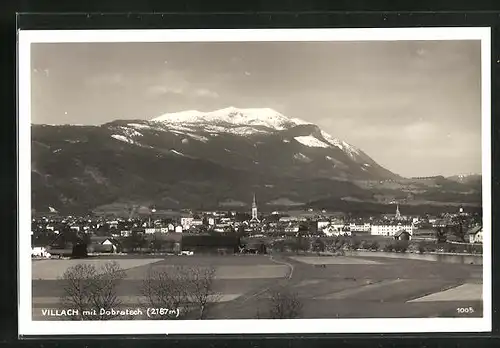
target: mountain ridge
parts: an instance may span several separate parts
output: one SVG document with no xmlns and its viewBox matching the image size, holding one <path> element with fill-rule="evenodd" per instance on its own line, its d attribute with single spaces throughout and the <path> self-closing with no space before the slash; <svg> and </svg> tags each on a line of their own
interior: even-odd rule
<svg viewBox="0 0 500 348">
<path fill-rule="evenodd" d="M 360 149 L 330 135 L 315 125 L 299 119 L 291 119 L 269 108 L 238 109 L 231 107 L 210 112 L 191 110 L 185 112 L 164 114 L 149 120 L 115 120 L 98 126 L 46 125 L 32 125 L 32 183 L 34 208 L 47 206 L 90 209 L 119 202 L 156 202 L 171 208 L 186 208 L 190 206 L 217 206 L 226 201 L 246 201 L 249 192 L 258 190 L 263 202 L 287 202 L 308 204 L 317 201 L 339 201 L 345 197 L 380 204 L 393 199 L 407 200 L 408 192 L 414 192 L 425 200 L 441 198 L 440 190 L 454 193 L 447 196 L 456 199 L 461 199 L 464 192 L 475 192 L 467 200 L 478 201 L 477 188 L 447 179 L 431 183 L 406 179 L 384 168 Z M 399 184 L 386 184 L 393 181 Z"/>
</svg>

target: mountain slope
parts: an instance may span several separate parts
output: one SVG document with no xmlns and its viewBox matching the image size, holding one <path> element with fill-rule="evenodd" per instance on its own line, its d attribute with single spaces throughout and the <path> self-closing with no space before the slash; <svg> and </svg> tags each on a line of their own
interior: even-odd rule
<svg viewBox="0 0 500 348">
<path fill-rule="evenodd" d="M 207 113 L 192 111 L 163 115 L 151 120 L 118 120 L 98 126 L 56 126 L 32 125 L 32 180 L 34 209 L 43 209 L 50 205 L 59 210 L 89 210 L 99 206 L 121 202 L 135 202 L 143 204 L 153 204 L 167 208 L 185 208 L 216 207 L 231 201 L 247 202 L 255 191 L 262 202 L 290 202 L 300 204 L 321 200 L 339 200 L 346 197 L 375 202 L 378 195 L 388 194 L 381 189 L 359 183 L 396 181 L 404 179 L 382 167 L 361 150 L 329 135 L 317 126 L 298 119 L 290 119 L 272 109 L 237 109 L 232 107 Z"/>
</svg>

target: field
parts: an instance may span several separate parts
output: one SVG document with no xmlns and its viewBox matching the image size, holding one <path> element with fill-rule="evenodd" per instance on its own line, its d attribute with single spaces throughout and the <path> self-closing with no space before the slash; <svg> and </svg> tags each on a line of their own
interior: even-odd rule
<svg viewBox="0 0 500 348">
<path fill-rule="evenodd" d="M 62 280 L 58 280 L 67 268 L 77 263 L 94 263 L 98 265 L 114 259 L 126 270 L 127 277 L 120 285 L 117 292 L 124 305 L 140 307 L 141 285 L 149 269 L 170 269 L 177 265 L 212 265 L 215 269 L 215 290 L 222 295 L 210 313 L 210 319 L 251 319 L 269 309 L 267 290 L 279 283 L 284 284 L 298 296 L 303 304 L 302 318 L 422 317 L 482 316 L 482 266 L 465 259 L 461 262 L 426 261 L 407 258 L 383 257 L 384 253 L 368 253 L 342 256 L 265 255 L 215 256 L 169 256 L 160 258 L 130 257 L 101 258 L 82 260 L 49 260 L 33 261 L 33 320 L 55 320 L 42 315 L 42 309 L 59 307 L 60 298 L 64 293 Z M 457 313 L 458 307 L 474 307 L 474 314 Z"/>
</svg>

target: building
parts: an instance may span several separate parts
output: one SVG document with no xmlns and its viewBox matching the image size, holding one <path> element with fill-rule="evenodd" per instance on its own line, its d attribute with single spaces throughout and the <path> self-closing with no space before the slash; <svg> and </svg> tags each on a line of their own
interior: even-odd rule
<svg viewBox="0 0 500 348">
<path fill-rule="evenodd" d="M 371 224 L 369 223 L 358 224 L 354 223 L 350 223 L 349 226 L 349 230 L 352 232 L 370 232 L 371 230 Z"/>
<path fill-rule="evenodd" d="M 32 257 L 49 258 L 51 257 L 51 254 L 47 251 L 45 247 L 33 247 L 32 250 L 32 254 L 31 252 Z"/>
<path fill-rule="evenodd" d="M 353 233 L 346 226 L 342 225 L 330 225 L 325 228 L 321 231 L 327 236 L 341 236 L 339 235 L 345 236 L 349 236 Z"/>
<path fill-rule="evenodd" d="M 394 236 L 394 239 L 397 240 L 410 240 L 411 238 L 411 234 L 404 230 L 399 230 L 401 231 L 396 232 Z"/>
<path fill-rule="evenodd" d="M 119 248 L 120 247 L 119 242 L 112 238 L 95 236 L 90 237 L 90 243 L 87 248 L 88 252 L 109 253 L 114 253 L 118 252 Z"/>
<path fill-rule="evenodd" d="M 475 227 L 470 230 L 469 230 L 468 234 L 470 243 L 482 243 L 483 241 L 483 231 L 482 226 L 475 226 Z"/>
<path fill-rule="evenodd" d="M 252 215 L 250 222 L 255 222 L 259 223 L 260 221 L 258 218 L 258 210 L 256 201 L 256 197 L 254 193 L 253 198 L 253 199 L 251 211 L 251 217 Z"/>
<path fill-rule="evenodd" d="M 399 231 L 404 230 L 410 234 L 411 236 L 413 233 L 413 225 L 408 223 L 403 223 L 399 222 L 401 223 L 388 224 L 390 223 L 373 224 L 372 223 L 370 232 L 372 235 L 389 236 L 395 236 Z"/>
<path fill-rule="evenodd" d="M 396 210 L 395 214 L 386 214 L 384 215 L 386 219 L 394 220 L 398 221 L 405 220 L 406 218 L 405 216 L 401 215 L 401 213 L 399 208 L 399 204 L 398 202 L 396 206 Z M 393 202 L 391 203 L 396 203 L 394 202 Z"/>
<path fill-rule="evenodd" d="M 193 217 L 182 217 L 181 220 L 181 224 L 185 230 L 190 228 L 192 223 L 194 219 Z"/>
<path fill-rule="evenodd" d="M 326 220 L 318 220 L 317 223 L 317 228 L 318 230 L 322 230 L 328 226 L 330 225 L 330 221 Z"/>
<path fill-rule="evenodd" d="M 128 237 L 132 235 L 132 230 L 123 230 L 120 232 L 120 236 L 123 237 Z"/>
</svg>

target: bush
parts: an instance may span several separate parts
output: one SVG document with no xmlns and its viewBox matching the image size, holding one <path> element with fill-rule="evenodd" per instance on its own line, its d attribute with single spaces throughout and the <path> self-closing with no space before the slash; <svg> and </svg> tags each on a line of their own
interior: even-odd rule
<svg viewBox="0 0 500 348">
<path fill-rule="evenodd" d="M 421 253 L 422 253 L 426 252 L 426 248 L 424 243 L 422 242 L 420 242 L 417 247 L 418 248 L 418 252 Z"/>
<path fill-rule="evenodd" d="M 483 245 L 481 244 L 474 244 L 472 248 L 472 252 L 474 253 L 481 254 L 483 253 Z"/>
<path fill-rule="evenodd" d="M 426 245 L 425 248 L 427 252 L 436 252 L 437 248 L 436 244 L 428 244 L 430 245 Z"/>
<path fill-rule="evenodd" d="M 384 252 L 390 252 L 394 251 L 394 245 L 391 243 L 389 243 L 385 245 L 383 249 Z"/>
<path fill-rule="evenodd" d="M 361 241 L 357 239 L 352 239 L 354 240 L 351 240 L 350 244 L 350 248 L 351 250 L 355 250 L 359 249 L 361 245 Z"/>
<path fill-rule="evenodd" d="M 268 311 L 268 316 L 272 319 L 290 319 L 299 318 L 302 314 L 303 303 L 296 293 L 292 292 L 288 287 L 284 286 L 279 286 L 279 287 L 272 289 L 268 291 L 269 296 Z"/>
<path fill-rule="evenodd" d="M 408 247 L 408 241 L 397 241 L 394 246 L 394 251 L 404 253 L 407 251 Z"/>
<path fill-rule="evenodd" d="M 453 253 L 455 253 L 457 250 L 457 245 L 451 244 L 445 244 L 444 248 L 443 249 L 444 252 Z"/>
</svg>

